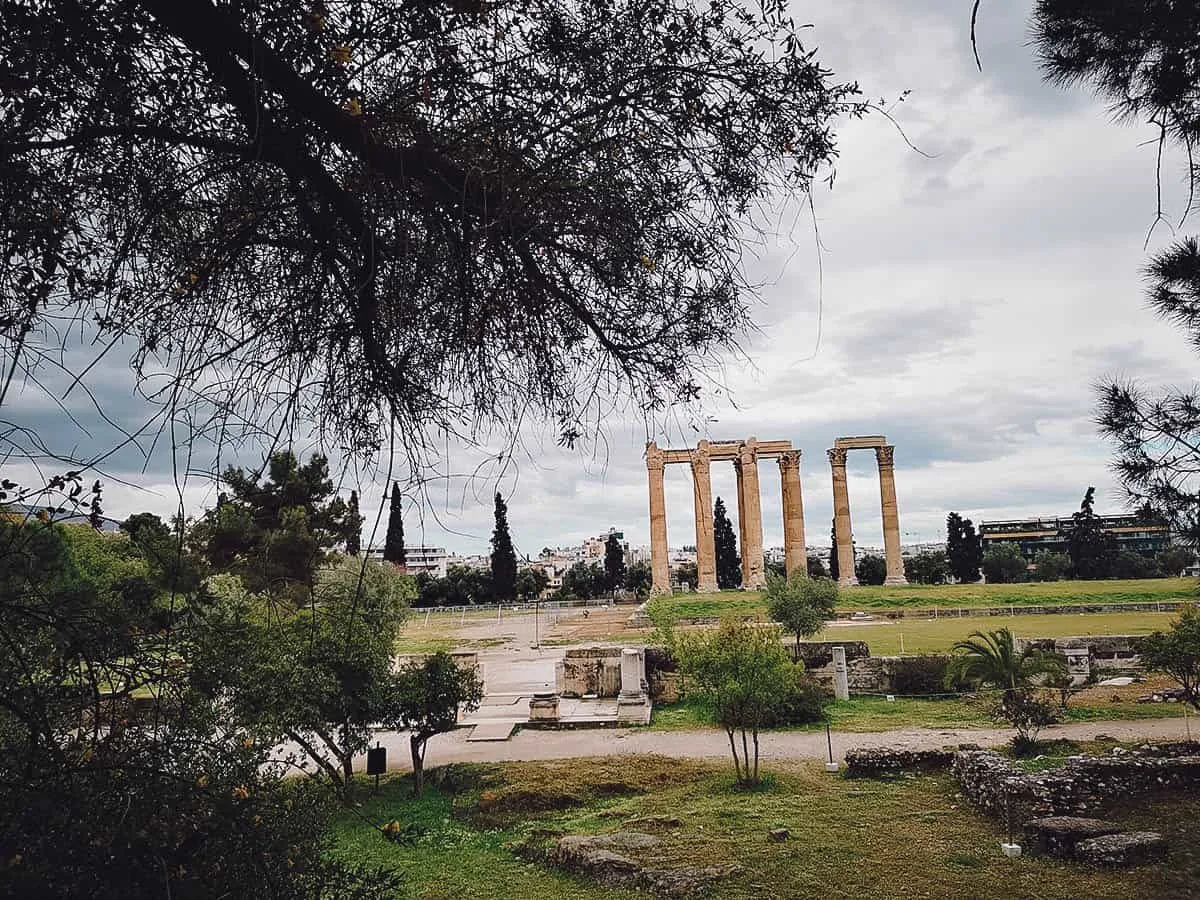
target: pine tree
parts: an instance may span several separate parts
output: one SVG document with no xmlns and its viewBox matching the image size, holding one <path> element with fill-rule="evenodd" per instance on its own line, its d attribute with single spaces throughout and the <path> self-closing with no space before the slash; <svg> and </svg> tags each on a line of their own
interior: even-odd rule
<svg viewBox="0 0 1200 900">
<path fill-rule="evenodd" d="M 492 587 L 497 602 L 513 602 L 515 595 L 517 568 L 517 561 L 510 534 L 507 519 L 507 507 L 501 495 L 496 492 L 495 499 L 495 526 L 491 542 L 492 546 L 491 561 Z"/>
<path fill-rule="evenodd" d="M 345 543 L 347 555 L 358 556 L 361 548 L 361 531 L 363 519 L 359 512 L 359 504 L 357 492 L 352 489 L 347 507 Z"/>
<path fill-rule="evenodd" d="M 609 583 L 609 590 L 614 591 L 623 584 L 626 571 L 624 552 L 615 533 L 610 533 L 606 542 L 604 567 L 606 577 Z"/>
<path fill-rule="evenodd" d="M 970 519 L 965 519 L 955 512 L 951 512 L 947 517 L 947 555 L 951 572 L 959 582 L 972 583 L 979 581 L 983 557 L 982 544 Z"/>
<path fill-rule="evenodd" d="M 741 584 L 740 560 L 738 553 L 737 540 L 722 499 L 718 496 L 714 505 L 714 532 L 715 558 L 717 582 L 720 589 L 735 589 Z"/>
<path fill-rule="evenodd" d="M 384 560 L 392 563 L 401 568 L 406 567 L 406 554 L 403 521 L 403 499 L 398 482 L 394 482 L 391 495 L 388 523 L 383 556 Z"/>
<path fill-rule="evenodd" d="M 1100 520 L 1094 513 L 1094 487 L 1088 487 L 1078 512 L 1073 514 L 1070 528 L 1066 535 L 1067 552 L 1076 578 L 1087 579 L 1107 577 L 1111 559 L 1116 553 L 1115 537 L 1102 531 Z"/>
<path fill-rule="evenodd" d="M 838 558 L 838 549 L 836 527 L 836 520 L 831 526 L 831 540 L 830 563 L 829 568 L 830 578 L 836 581 L 840 579 L 840 570 Z"/>
</svg>

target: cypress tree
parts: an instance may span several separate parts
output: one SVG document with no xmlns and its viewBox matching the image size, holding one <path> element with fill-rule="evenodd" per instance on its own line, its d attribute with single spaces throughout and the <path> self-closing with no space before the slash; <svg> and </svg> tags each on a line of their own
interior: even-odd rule
<svg viewBox="0 0 1200 900">
<path fill-rule="evenodd" d="M 402 568 L 406 567 L 406 555 L 403 522 L 403 515 L 402 496 L 398 482 L 394 482 L 391 495 L 388 523 L 383 556 L 384 560 Z"/>
<path fill-rule="evenodd" d="M 347 554 L 351 556 L 358 556 L 361 548 L 361 529 L 363 520 L 359 512 L 359 504 L 357 492 L 352 489 L 347 507 L 345 541 Z"/>
<path fill-rule="evenodd" d="M 609 589 L 614 592 L 623 582 L 626 571 L 626 566 L 623 549 L 615 534 L 610 534 L 606 542 L 605 551 L 605 574 L 609 584 Z"/>
<path fill-rule="evenodd" d="M 719 589 L 735 589 L 741 584 L 740 561 L 736 538 L 722 499 L 718 495 L 714 505 L 714 536 L 716 572 Z"/>
<path fill-rule="evenodd" d="M 965 519 L 955 512 L 951 512 L 947 517 L 947 555 L 951 573 L 959 582 L 968 583 L 979 582 L 983 558 L 983 552 L 981 542 L 970 519 Z"/>
<path fill-rule="evenodd" d="M 491 560 L 492 588 L 497 602 L 514 602 L 516 590 L 517 561 L 510 534 L 507 519 L 507 507 L 501 495 L 496 492 L 495 499 L 495 525 L 491 543 L 492 547 Z"/>
<path fill-rule="evenodd" d="M 831 545 L 829 571 L 830 578 L 836 581 L 839 579 L 840 573 L 838 558 L 838 550 L 836 528 L 836 521 L 831 526 Z"/>
</svg>

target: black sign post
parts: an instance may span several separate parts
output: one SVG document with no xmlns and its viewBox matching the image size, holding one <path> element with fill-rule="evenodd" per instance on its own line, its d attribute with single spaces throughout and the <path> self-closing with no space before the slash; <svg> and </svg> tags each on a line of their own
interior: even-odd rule
<svg viewBox="0 0 1200 900">
<path fill-rule="evenodd" d="M 367 775 L 375 775 L 375 791 L 378 792 L 379 780 L 380 775 L 386 773 L 386 748 L 378 745 L 374 748 L 368 748 L 367 755 Z"/>
</svg>

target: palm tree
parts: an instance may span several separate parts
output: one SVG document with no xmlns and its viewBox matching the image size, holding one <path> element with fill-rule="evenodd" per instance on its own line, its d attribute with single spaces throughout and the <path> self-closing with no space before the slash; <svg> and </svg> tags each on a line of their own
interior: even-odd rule
<svg viewBox="0 0 1200 900">
<path fill-rule="evenodd" d="M 1067 674 L 1066 660 L 1056 653 L 1027 645 L 1018 654 L 1012 632 L 1006 627 L 987 633 L 975 631 L 967 639 L 954 644 L 953 649 L 956 653 L 947 668 L 946 680 L 948 685 L 956 681 L 965 681 L 976 687 L 989 687 L 1002 691 L 1000 701 L 994 709 L 994 714 L 1010 723 L 1017 731 L 1014 748 L 1026 752 L 1036 747 L 1036 736 L 1042 727 L 1057 720 L 1054 708 L 1038 697 L 1035 688 L 1040 677 L 1046 676 L 1052 681 Z"/>
<path fill-rule="evenodd" d="M 952 649 L 957 655 L 952 658 L 947 671 L 947 681 L 964 681 L 976 687 L 988 687 L 1005 691 L 1006 698 L 1034 687 L 1039 676 L 1060 676 L 1066 672 L 1066 661 L 1060 654 L 1027 645 L 1018 654 L 1012 632 L 1006 627 L 986 633 L 975 630 L 966 640 L 954 643 Z"/>
</svg>

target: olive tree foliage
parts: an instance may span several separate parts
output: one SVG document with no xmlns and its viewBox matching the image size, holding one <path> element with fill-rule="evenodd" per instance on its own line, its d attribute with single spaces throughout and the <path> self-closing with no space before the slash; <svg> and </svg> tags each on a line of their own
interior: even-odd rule
<svg viewBox="0 0 1200 900">
<path fill-rule="evenodd" d="M 1200 712 L 1200 609 L 1190 606 L 1183 610 L 1167 631 L 1154 633 L 1143 639 L 1140 655 L 1146 668 L 1167 674 L 1177 682 L 1183 690 L 1185 701 Z"/>
<path fill-rule="evenodd" d="M 790 633 L 795 635 L 797 658 L 799 658 L 799 646 L 802 639 L 817 634 L 834 615 L 838 596 L 838 584 L 827 577 L 814 577 L 795 573 L 788 579 L 771 573 L 767 575 L 766 601 L 771 619 L 780 624 Z"/>
<path fill-rule="evenodd" d="M 389 716 L 391 724 L 410 732 L 410 747 L 414 778 L 414 794 L 419 797 L 422 793 L 424 780 L 424 763 L 428 740 L 435 735 L 453 730 L 457 723 L 460 710 L 471 712 L 478 709 L 483 697 L 483 683 L 476 668 L 460 667 L 448 653 L 440 652 L 423 659 L 411 661 L 402 667 L 395 680 L 394 707 Z"/>
<path fill-rule="evenodd" d="M 1046 79 L 1059 85 L 1088 87 L 1110 102 L 1117 119 L 1147 124 L 1159 130 L 1159 186 L 1154 226 L 1163 221 L 1161 153 L 1168 146 L 1181 150 L 1186 159 L 1185 179 L 1190 191 L 1180 225 L 1193 207 L 1200 173 L 1196 152 L 1200 135 L 1200 6 L 1176 0 L 1149 0 L 1137 3 L 1093 3 L 1086 0 L 1039 0 L 1033 14 L 1032 33 Z M 1101 383 L 1096 417 L 1101 431 L 1115 446 L 1113 466 L 1131 504 L 1149 503 L 1164 514 L 1175 532 L 1194 545 L 1200 538 L 1200 395 L 1194 385 L 1155 390 L 1133 379 L 1114 378 Z M 1144 268 L 1147 304 L 1158 316 L 1177 326 L 1200 349 L 1200 247 L 1195 236 L 1182 236 L 1152 257 Z"/>
<path fill-rule="evenodd" d="M 352 451 L 371 454 L 393 427 L 414 454 L 440 431 L 470 438 L 489 425 L 512 429 L 530 412 L 550 417 L 568 444 L 598 420 L 598 400 L 624 395 L 648 410 L 697 397 L 711 360 L 737 342 L 754 289 L 742 267 L 741 241 L 769 199 L 806 192 L 836 157 L 832 122 L 868 111 L 854 84 L 838 83 L 804 46 L 783 2 L 620 0 L 393 3 L 176 0 L 18 3 L 7 4 L 0 42 L 4 86 L 0 114 L 0 342 L 18 374 L 53 356 L 70 330 L 46 326 L 75 319 L 103 346 L 134 347 L 132 364 L 147 394 L 189 407 L 208 430 L 308 420 Z"/>
<path fill-rule="evenodd" d="M 675 632 L 670 626 L 659 624 L 660 632 L 664 632 L 689 688 L 712 706 L 717 720 L 727 734 L 738 780 L 741 785 L 752 786 L 759 784 L 759 730 L 770 723 L 782 700 L 792 694 L 796 668 L 788 658 L 781 641 L 782 633 L 779 627 L 744 622 L 730 615 L 715 629 Z"/>
</svg>

